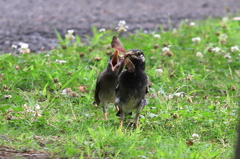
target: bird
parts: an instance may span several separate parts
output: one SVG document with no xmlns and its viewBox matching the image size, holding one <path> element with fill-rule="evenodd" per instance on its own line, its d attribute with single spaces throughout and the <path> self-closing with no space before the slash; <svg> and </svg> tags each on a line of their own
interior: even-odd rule
<svg viewBox="0 0 240 159">
<path fill-rule="evenodd" d="M 134 49 L 129 52 L 125 53 L 124 58 L 126 65 L 126 69 L 119 75 L 116 87 L 116 100 L 115 102 L 119 109 L 118 113 L 120 117 L 120 128 L 122 131 L 122 127 L 125 116 L 129 114 L 134 110 L 136 110 L 136 114 L 134 119 L 136 128 L 138 127 L 139 123 L 139 116 L 142 110 L 145 106 L 147 103 L 145 96 L 148 91 L 149 85 L 149 78 L 145 72 L 145 59 L 144 55 L 142 51 L 137 49 Z"/>
<path fill-rule="evenodd" d="M 118 77 L 121 72 L 123 68 L 123 64 L 122 59 L 118 54 L 118 51 L 116 50 L 113 55 L 111 55 L 108 61 L 106 69 L 100 73 L 98 77 L 96 82 L 96 86 L 94 96 L 95 102 L 99 107 L 100 103 L 102 103 L 102 107 L 105 120 L 108 120 L 107 115 L 107 111 L 108 103 L 114 103 L 115 101 L 115 89 Z M 115 106 L 117 110 L 118 112 L 118 107 L 116 106 Z"/>
</svg>

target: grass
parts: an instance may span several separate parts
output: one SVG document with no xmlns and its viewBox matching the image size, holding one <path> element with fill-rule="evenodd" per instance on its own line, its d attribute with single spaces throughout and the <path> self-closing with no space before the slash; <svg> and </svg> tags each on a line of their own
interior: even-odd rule
<svg viewBox="0 0 240 159">
<path fill-rule="evenodd" d="M 162 158 L 166 159 L 181 158 L 232 158 L 234 153 L 234 147 L 236 139 L 236 127 L 238 120 L 239 84 L 240 69 L 239 52 L 231 52 L 231 46 L 240 46 L 240 23 L 236 21 L 221 22 L 223 20 L 210 18 L 204 21 L 196 22 L 194 27 L 183 21 L 177 31 L 171 30 L 167 31 L 161 30 L 161 38 L 154 38 L 154 33 L 145 34 L 140 31 L 127 36 L 120 36 L 122 42 L 126 50 L 135 49 L 140 49 L 145 53 L 146 61 L 146 71 L 152 83 L 150 90 L 147 96 L 148 104 L 141 113 L 140 128 L 134 129 L 131 125 L 132 117 L 125 120 L 123 129 L 123 133 L 119 132 L 119 119 L 115 116 L 116 112 L 112 104 L 108 109 L 109 121 L 104 121 L 102 109 L 93 105 L 93 98 L 96 78 L 105 67 L 109 56 L 104 53 L 114 52 L 109 45 L 113 35 L 120 35 L 113 31 L 99 32 L 93 27 L 94 36 L 88 38 L 89 45 L 83 44 L 78 36 L 72 42 L 57 35 L 60 41 L 59 48 L 40 54 L 20 54 L 16 56 L 5 54 L 0 56 L 0 103 L 0 145 L 10 147 L 21 152 L 26 152 L 34 150 L 52 157 L 69 158 Z M 201 37 L 201 42 L 192 42 L 193 37 Z M 162 48 L 171 45 L 168 52 L 163 53 Z M 203 57 L 196 56 L 196 52 L 201 52 Z M 221 39 L 223 34 L 227 35 L 228 39 Z M 58 60 L 66 60 L 64 64 L 55 61 Z M 197 134 L 200 137 L 192 138 L 192 134 Z M 219 52 L 214 51 L 216 47 L 221 48 Z M 35 106 L 40 105 L 40 110 Z M 227 52 L 231 57 L 227 58 Z M 64 94 L 69 87 L 68 92 Z"/>
</svg>

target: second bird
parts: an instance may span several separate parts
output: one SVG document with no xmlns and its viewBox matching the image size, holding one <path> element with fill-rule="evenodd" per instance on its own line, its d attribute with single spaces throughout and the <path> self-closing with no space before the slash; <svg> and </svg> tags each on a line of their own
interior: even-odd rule
<svg viewBox="0 0 240 159">
<path fill-rule="evenodd" d="M 111 55 L 107 65 L 107 67 L 104 71 L 100 73 L 97 79 L 95 93 L 94 98 L 97 105 L 101 105 L 99 104 L 102 103 L 102 107 L 104 115 L 105 120 L 107 120 L 107 110 L 108 103 L 114 103 L 115 101 L 115 90 L 116 84 L 118 77 L 119 74 L 122 70 L 123 64 L 121 59 L 118 55 L 118 53 L 116 50 L 115 53 L 112 55 Z M 116 109 L 118 110 L 118 108 L 116 105 Z"/>
<path fill-rule="evenodd" d="M 138 127 L 139 121 L 139 117 L 140 113 L 145 106 L 146 104 L 145 95 L 148 91 L 149 81 L 149 79 L 145 72 L 145 58 L 142 51 L 140 50 L 135 49 L 125 54 L 126 68 L 126 70 L 121 73 L 118 79 L 118 82 L 116 88 L 116 103 L 119 108 L 120 109 L 118 113 L 120 116 L 121 120 L 120 125 L 120 129 L 122 129 L 123 121 L 125 117 L 125 115 L 127 115 L 133 111 L 131 110 L 136 110 L 135 121 L 135 126 Z"/>
</svg>

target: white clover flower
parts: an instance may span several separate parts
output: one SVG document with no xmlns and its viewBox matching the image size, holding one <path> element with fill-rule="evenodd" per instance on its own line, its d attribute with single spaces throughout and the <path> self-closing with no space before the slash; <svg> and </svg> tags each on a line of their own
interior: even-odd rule
<svg viewBox="0 0 240 159">
<path fill-rule="evenodd" d="M 51 55 L 47 54 L 45 55 L 43 56 L 45 57 L 49 57 Z"/>
<path fill-rule="evenodd" d="M 227 42 L 227 40 L 228 36 L 225 34 L 221 34 L 218 38 L 221 43 L 223 43 Z"/>
<path fill-rule="evenodd" d="M 170 94 L 168 95 L 167 95 L 166 99 L 169 100 L 173 98 L 173 96 L 174 95 Z"/>
<path fill-rule="evenodd" d="M 201 52 L 197 52 L 196 55 L 197 57 L 202 58 L 203 58 L 203 54 Z"/>
<path fill-rule="evenodd" d="M 36 104 L 35 107 L 36 110 L 40 110 L 40 105 L 38 104 Z"/>
<path fill-rule="evenodd" d="M 175 28 L 174 27 L 172 31 L 174 35 L 175 34 L 177 33 L 177 29 Z"/>
<path fill-rule="evenodd" d="M 30 46 L 26 43 L 19 43 L 20 47 L 19 49 L 18 49 L 21 53 L 26 54 L 30 52 L 30 49 L 28 47 Z"/>
<path fill-rule="evenodd" d="M 66 32 L 69 32 L 65 35 L 65 39 L 66 38 L 70 40 L 74 40 L 75 38 L 74 34 L 73 36 L 74 30 L 69 30 Z"/>
<path fill-rule="evenodd" d="M 100 28 L 102 29 L 99 29 L 100 34 L 101 33 L 106 31 L 106 29 L 104 28 Z"/>
<path fill-rule="evenodd" d="M 198 141 L 200 138 L 200 136 L 199 135 L 194 133 L 193 135 L 192 133 L 192 138 L 194 141 Z"/>
<path fill-rule="evenodd" d="M 170 49 L 169 47 L 163 47 L 162 50 L 165 54 L 167 52 L 171 50 Z"/>
<path fill-rule="evenodd" d="M 115 28 L 119 31 L 117 32 L 121 33 L 127 31 L 128 26 L 126 26 L 126 22 L 123 20 L 121 20 L 120 22 L 119 20 L 118 27 Z"/>
<path fill-rule="evenodd" d="M 229 59 L 231 59 L 230 53 L 228 53 L 224 55 L 224 58 Z"/>
<path fill-rule="evenodd" d="M 237 46 L 233 46 L 230 48 L 231 52 L 236 53 L 234 52 L 239 52 L 240 51 L 238 47 Z"/>
<path fill-rule="evenodd" d="M 74 32 L 74 30 L 68 30 L 68 32 L 67 30 L 68 34 L 73 34 Z"/>
<path fill-rule="evenodd" d="M 229 18 L 227 17 L 223 17 L 222 19 L 223 23 L 225 23 L 229 21 Z"/>
<path fill-rule="evenodd" d="M 163 69 L 159 68 L 161 69 L 156 69 L 155 71 L 157 75 L 158 76 L 159 76 L 163 73 Z"/>
<path fill-rule="evenodd" d="M 196 24 L 194 22 L 190 22 L 189 26 L 190 25 L 191 26 L 195 26 Z"/>
<path fill-rule="evenodd" d="M 56 62 L 61 64 L 65 64 L 67 62 L 64 60 L 60 60 L 56 59 Z"/>
<path fill-rule="evenodd" d="M 154 34 L 154 38 L 160 38 L 161 37 L 160 34 Z"/>
<path fill-rule="evenodd" d="M 185 93 L 183 92 L 178 92 L 173 94 L 175 95 L 173 96 L 179 97 L 183 97 Z"/>
<path fill-rule="evenodd" d="M 14 49 L 16 49 L 18 47 L 15 45 L 10 46 Z"/>
<path fill-rule="evenodd" d="M 220 52 L 221 49 L 218 47 L 214 47 L 212 50 L 212 52 L 216 53 Z"/>
<path fill-rule="evenodd" d="M 201 39 L 200 37 L 194 37 L 193 39 L 192 37 L 192 42 L 198 43 L 202 40 Z"/>
</svg>

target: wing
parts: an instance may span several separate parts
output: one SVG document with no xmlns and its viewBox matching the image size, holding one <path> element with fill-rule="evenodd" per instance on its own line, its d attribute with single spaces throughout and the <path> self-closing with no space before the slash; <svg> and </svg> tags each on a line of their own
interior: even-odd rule
<svg viewBox="0 0 240 159">
<path fill-rule="evenodd" d="M 147 82 L 146 89 L 146 93 L 150 92 L 149 91 L 150 86 L 151 84 L 149 76 L 147 76 Z"/>
<path fill-rule="evenodd" d="M 125 59 L 126 63 L 126 68 L 128 72 L 133 73 L 135 72 L 135 66 L 131 61 L 130 59 Z"/>
<path fill-rule="evenodd" d="M 95 91 L 94 98 L 96 104 L 99 105 L 100 104 L 100 100 L 98 95 L 100 90 L 100 78 L 101 74 L 100 74 L 97 79 Z"/>
</svg>

